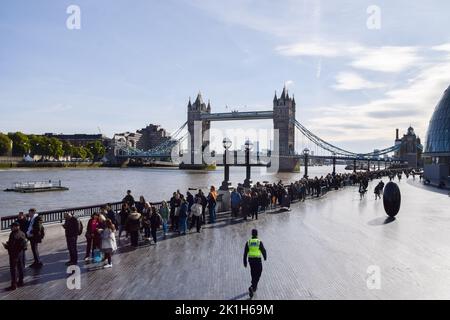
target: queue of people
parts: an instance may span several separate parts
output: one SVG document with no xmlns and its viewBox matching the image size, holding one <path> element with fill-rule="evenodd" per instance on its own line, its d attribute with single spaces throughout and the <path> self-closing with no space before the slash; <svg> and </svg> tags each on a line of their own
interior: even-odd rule
<svg viewBox="0 0 450 320">
<path fill-rule="evenodd" d="M 201 232 L 202 225 L 216 223 L 216 210 L 218 199 L 218 193 L 212 185 L 207 195 L 201 190 L 194 194 L 189 191 L 184 195 L 177 189 L 168 202 L 164 201 L 157 207 L 146 201 L 142 195 L 136 202 L 129 189 L 123 199 L 120 211 L 114 211 L 110 205 L 103 206 L 100 211 L 92 214 L 84 229 L 82 221 L 70 212 L 65 212 L 63 225 L 69 256 L 68 266 L 78 264 L 78 238 L 84 233 L 86 240 L 85 262 L 103 262 L 103 268 L 112 268 L 112 255 L 117 250 L 116 233 L 120 242 L 122 235 L 130 239 L 130 245 L 136 249 L 142 242 L 158 244 L 158 230 L 162 227 L 162 235 L 165 239 L 169 233 L 185 235 L 195 227 L 196 232 Z M 246 188 L 240 184 L 230 193 L 231 218 L 253 219 L 257 220 L 259 214 L 276 207 L 288 209 L 292 201 L 304 201 L 309 197 L 318 197 L 330 190 L 335 190 L 350 185 L 359 185 L 359 191 L 362 195 L 367 191 L 368 181 L 385 177 L 401 179 L 403 173 L 409 177 L 410 171 L 394 170 L 380 170 L 380 171 L 334 174 L 312 178 L 305 177 L 289 184 L 277 183 L 256 183 L 252 188 Z M 26 258 L 25 253 L 30 244 L 34 262 L 28 267 L 39 270 L 43 265 L 39 253 L 39 246 L 45 236 L 45 231 L 42 218 L 35 209 L 30 209 L 27 215 L 21 212 L 16 221 L 12 224 L 9 239 L 3 246 L 8 252 L 10 259 L 11 285 L 7 290 L 13 290 L 22 285 Z M 376 199 L 381 198 L 384 182 L 380 181 L 374 191 Z M 255 284 L 252 290 L 257 290 Z M 97 261 L 98 256 L 102 257 Z"/>
</svg>

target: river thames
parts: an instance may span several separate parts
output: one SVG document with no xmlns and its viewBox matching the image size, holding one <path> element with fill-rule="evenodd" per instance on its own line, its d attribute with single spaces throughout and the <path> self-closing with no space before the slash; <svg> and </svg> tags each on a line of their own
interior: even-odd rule
<svg viewBox="0 0 450 320">
<path fill-rule="evenodd" d="M 171 194 L 178 189 L 184 194 L 189 188 L 200 188 L 206 191 L 212 185 L 219 187 L 223 179 L 223 168 L 219 168 L 215 171 L 188 171 L 175 169 L 135 168 L 99 168 L 97 169 L 13 169 L 0 171 L 0 190 L 10 188 L 15 182 L 30 181 L 44 181 L 48 180 L 57 181 L 61 180 L 62 185 L 68 187 L 69 191 L 25 194 L 12 192 L 0 192 L 0 216 L 14 215 L 21 211 L 26 211 L 33 206 L 40 211 L 85 206 L 109 202 L 120 201 L 124 196 L 127 189 L 131 189 L 136 201 L 140 195 L 144 195 L 147 201 L 155 202 L 170 198 Z M 253 182 L 262 181 L 277 182 L 281 180 L 285 182 L 294 181 L 300 179 L 304 173 L 282 173 L 272 174 L 267 172 L 265 168 L 253 168 L 252 173 Z M 240 167 L 230 169 L 230 180 L 233 186 L 243 182 L 245 178 L 245 168 Z M 333 170 L 331 166 L 313 166 L 308 168 L 310 177 L 325 175 Z M 345 166 L 337 165 L 336 172 L 346 172 Z"/>
</svg>

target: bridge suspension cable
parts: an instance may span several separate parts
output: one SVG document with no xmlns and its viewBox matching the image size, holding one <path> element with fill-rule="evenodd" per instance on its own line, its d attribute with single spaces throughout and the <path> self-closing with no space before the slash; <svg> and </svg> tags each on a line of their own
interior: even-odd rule
<svg viewBox="0 0 450 320">
<path fill-rule="evenodd" d="M 357 157 L 364 158 L 378 156 L 390 153 L 395 151 L 399 149 L 401 145 L 396 145 L 380 150 L 374 152 L 366 153 L 357 153 L 345 150 L 329 143 L 319 137 L 313 133 L 296 120 L 293 120 L 294 124 L 299 131 L 312 142 L 319 147 L 324 149 L 330 152 L 335 155 L 338 155 L 348 157 Z"/>
</svg>

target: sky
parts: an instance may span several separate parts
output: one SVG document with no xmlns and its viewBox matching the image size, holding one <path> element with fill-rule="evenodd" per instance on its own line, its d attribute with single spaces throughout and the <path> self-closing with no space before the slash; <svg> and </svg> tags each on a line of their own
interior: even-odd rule
<svg viewBox="0 0 450 320">
<path fill-rule="evenodd" d="M 405 133 L 410 124 L 423 141 L 432 112 L 446 88 L 450 85 L 450 2 L 446 0 L 413 1 L 393 0 L 280 0 L 164 0 L 109 1 L 105 0 L 3 0 L 0 10 L 0 132 L 22 131 L 26 133 L 102 133 L 110 137 L 115 133 L 138 130 L 153 122 L 172 132 L 186 122 L 186 107 L 190 97 L 194 100 L 200 90 L 205 101 L 210 100 L 213 112 L 261 110 L 271 110 L 275 89 L 279 95 L 284 85 L 296 97 L 296 119 L 323 139 L 354 152 L 367 152 L 392 145 L 396 128 Z M 272 121 L 256 121 L 213 123 L 213 129 L 225 131 L 224 135 L 249 136 L 248 130 L 271 130 Z M 71 4 L 80 7 L 80 29 L 68 29 L 66 23 L 71 14 L 66 11 Z"/>
</svg>

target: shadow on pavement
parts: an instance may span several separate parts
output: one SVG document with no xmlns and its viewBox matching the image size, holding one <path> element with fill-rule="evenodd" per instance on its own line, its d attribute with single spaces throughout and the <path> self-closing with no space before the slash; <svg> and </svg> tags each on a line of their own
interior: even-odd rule
<svg viewBox="0 0 450 320">
<path fill-rule="evenodd" d="M 386 225 L 395 221 L 396 219 L 395 217 L 391 217 L 383 218 L 385 217 L 381 217 L 372 220 L 368 222 L 369 225 L 374 226 L 379 226 Z"/>
</svg>

